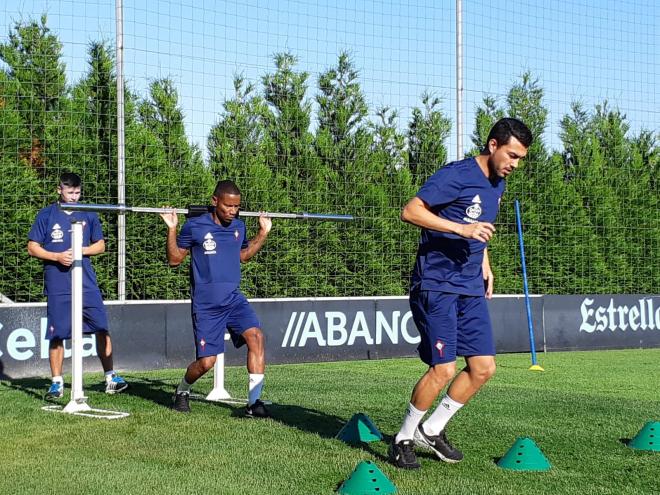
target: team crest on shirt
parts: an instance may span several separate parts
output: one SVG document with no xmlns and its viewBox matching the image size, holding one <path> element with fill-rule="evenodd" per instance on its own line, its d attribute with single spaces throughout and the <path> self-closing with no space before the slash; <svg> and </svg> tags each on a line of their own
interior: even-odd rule
<svg viewBox="0 0 660 495">
<path fill-rule="evenodd" d="M 481 200 L 478 194 L 472 200 L 472 204 L 466 209 L 466 213 L 469 218 L 473 220 L 477 219 L 482 213 Z"/>
<path fill-rule="evenodd" d="M 51 238 L 52 242 L 56 243 L 60 243 L 63 242 L 63 237 L 64 235 L 61 227 L 57 222 L 52 228 L 51 234 Z"/>
<path fill-rule="evenodd" d="M 209 231 L 204 237 L 205 240 L 202 245 L 204 248 L 204 254 L 208 255 L 212 254 L 216 254 L 215 247 L 216 249 L 216 243 L 213 238 L 213 237 Z"/>
<path fill-rule="evenodd" d="M 438 339 L 435 345 L 435 347 L 437 350 L 441 358 L 444 357 L 444 351 L 445 345 L 442 341 Z"/>
<path fill-rule="evenodd" d="M 237 228 L 234 232 L 235 241 L 236 240 L 240 239 L 239 238 L 239 234 L 240 235 L 238 230 Z"/>
</svg>

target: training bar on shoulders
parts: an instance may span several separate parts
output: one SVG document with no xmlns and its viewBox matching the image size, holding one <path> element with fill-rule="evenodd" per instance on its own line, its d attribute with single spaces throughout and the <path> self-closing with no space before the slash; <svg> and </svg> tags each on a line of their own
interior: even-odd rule
<svg viewBox="0 0 660 495">
<path fill-rule="evenodd" d="M 128 212 L 139 213 L 157 213 L 157 214 L 174 212 L 178 214 L 183 214 L 189 217 L 195 217 L 212 211 L 215 207 L 208 205 L 191 205 L 187 208 L 145 207 L 132 207 L 124 205 L 102 204 L 70 203 L 65 203 L 59 202 L 58 204 L 61 209 L 71 211 L 79 211 L 110 212 L 120 214 L 124 214 Z M 342 221 L 351 221 L 355 219 L 352 215 L 305 213 L 280 213 L 262 212 L 267 216 L 273 218 L 311 220 Z M 239 210 L 239 217 L 258 217 L 263 214 L 259 212 L 245 211 Z"/>
</svg>

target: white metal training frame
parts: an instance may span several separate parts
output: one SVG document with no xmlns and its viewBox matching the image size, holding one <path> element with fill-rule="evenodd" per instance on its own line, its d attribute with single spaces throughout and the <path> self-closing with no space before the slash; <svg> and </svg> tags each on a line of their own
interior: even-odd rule
<svg viewBox="0 0 660 495">
<path fill-rule="evenodd" d="M 82 390 L 82 224 L 73 223 L 74 264 L 72 272 L 72 314 L 73 328 L 78 330 L 80 336 L 78 340 L 79 348 L 77 352 L 75 331 L 73 341 L 73 373 L 72 400 L 61 412 L 89 415 L 90 410 Z M 207 206 L 192 206 L 188 208 L 142 207 L 132 207 L 121 204 L 117 205 L 110 204 L 59 203 L 60 208 L 67 211 L 86 211 L 115 213 L 121 216 L 127 212 L 142 213 L 166 213 L 189 214 L 196 210 L 198 214 L 207 210 Z M 241 404 L 246 403 L 247 399 L 233 399 L 224 386 L 224 354 L 217 354 L 214 369 L 214 386 L 210 393 L 205 397 L 193 394 L 193 398 L 211 401 Z M 305 213 L 281 213 L 241 211 L 239 215 L 254 217 L 265 215 L 272 218 L 325 221 L 354 221 L 353 215 Z M 79 277 L 78 286 L 79 295 L 73 294 L 76 286 L 76 277 Z M 55 406 L 46 406 L 46 410 L 60 410 Z M 77 234 L 75 225 L 80 226 Z M 126 415 L 129 413 L 116 413 Z"/>
<path fill-rule="evenodd" d="M 72 240 L 73 262 L 71 271 L 72 281 L 71 287 L 72 295 L 71 321 L 72 325 L 72 370 L 71 399 L 64 408 L 58 405 L 43 406 L 42 410 L 103 419 L 117 419 L 127 417 L 130 413 L 91 408 L 84 393 L 83 386 L 83 267 L 82 247 L 83 231 L 83 223 L 73 220 L 72 225 Z"/>
</svg>

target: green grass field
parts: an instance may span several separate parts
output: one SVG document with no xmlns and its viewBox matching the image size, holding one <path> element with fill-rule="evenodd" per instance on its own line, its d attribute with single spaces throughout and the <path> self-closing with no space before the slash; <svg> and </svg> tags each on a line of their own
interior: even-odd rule
<svg viewBox="0 0 660 495">
<path fill-rule="evenodd" d="M 28 493 L 133 494 L 209 493 L 218 494 L 331 494 L 362 460 L 372 460 L 396 486 L 400 494 L 631 494 L 660 493 L 660 453 L 637 451 L 624 445 L 648 420 L 660 421 L 660 349 L 619 351 L 556 353 L 538 356 L 546 373 L 528 371 L 529 356 L 524 354 L 498 356 L 498 373 L 479 395 L 451 421 L 447 435 L 467 456 L 457 465 L 444 464 L 421 452 L 422 469 L 414 472 L 399 470 L 386 463 L 387 441 L 351 446 L 333 438 L 354 412 L 366 412 L 387 439 L 398 430 L 412 387 L 425 368 L 417 359 L 410 359 L 269 366 L 264 398 L 272 400 L 273 420 L 244 419 L 241 407 L 194 401 L 192 414 L 182 415 L 169 409 L 172 393 L 182 370 L 123 373 L 132 386 L 124 395 L 106 396 L 101 390 L 101 374 L 86 374 L 86 390 L 92 407 L 131 412 L 129 418 L 109 421 L 44 412 L 42 398 L 48 379 L 28 379 L 0 382 L 0 494 Z M 553 465 L 549 473 L 505 471 L 494 464 L 520 436 L 531 436 Z M 247 380 L 244 368 L 227 368 L 227 387 L 235 396 L 243 396 Z M 207 393 L 213 384 L 210 376 L 197 383 L 195 392 Z"/>
</svg>

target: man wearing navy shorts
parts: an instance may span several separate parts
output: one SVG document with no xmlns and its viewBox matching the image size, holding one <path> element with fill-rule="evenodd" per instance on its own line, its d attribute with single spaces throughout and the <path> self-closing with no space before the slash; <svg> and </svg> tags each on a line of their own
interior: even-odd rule
<svg viewBox="0 0 660 495">
<path fill-rule="evenodd" d="M 106 393 L 110 394 L 119 393 L 128 387 L 126 381 L 113 370 L 112 344 L 109 333 L 107 316 L 90 257 L 105 252 L 105 244 L 101 225 L 97 214 L 92 212 L 79 212 L 63 211 L 54 203 L 40 210 L 28 235 L 29 239 L 27 249 L 30 255 L 43 260 L 44 270 L 44 293 L 47 297 L 47 324 L 46 337 L 49 341 L 49 358 L 52 377 L 52 382 L 45 398 L 54 399 L 63 397 L 64 387 L 62 372 L 64 353 L 63 340 L 71 338 L 71 266 L 73 262 L 71 231 L 72 220 L 83 221 L 83 332 L 88 333 L 95 333 L 97 352 L 105 373 Z M 81 178 L 75 173 L 63 173 L 57 189 L 61 203 L 77 203 L 81 195 Z"/>
<path fill-rule="evenodd" d="M 265 352 L 264 339 L 258 318 L 239 288 L 241 276 L 240 263 L 249 260 L 261 249 L 272 227 L 271 219 L 264 215 L 259 217 L 259 231 L 253 239 L 247 241 L 245 224 L 237 218 L 240 206 L 241 192 L 232 181 L 225 180 L 217 183 L 212 199 L 213 210 L 198 217 L 188 219 L 177 236 L 178 217 L 176 213 L 166 213 L 161 215 L 168 227 L 166 252 L 170 266 L 178 266 L 191 251 L 191 281 L 192 319 L 196 350 L 196 360 L 189 365 L 185 374 L 175 393 L 173 408 L 181 412 L 190 412 L 189 395 L 192 384 L 214 366 L 217 354 L 224 352 L 224 335 L 227 328 L 235 346 L 247 345 L 247 368 L 249 374 L 247 416 L 261 418 L 268 417 L 269 413 L 260 398 L 264 380 L 265 364 Z"/>
<path fill-rule="evenodd" d="M 505 178 L 516 169 L 533 141 L 532 133 L 520 120 L 506 117 L 498 121 L 491 130 L 483 150 L 478 156 L 450 163 L 438 170 L 421 188 L 402 210 L 401 219 L 422 229 L 416 260 L 411 279 L 410 304 L 412 315 L 421 337 L 418 348 L 420 359 L 430 367 L 415 386 L 401 429 L 393 439 L 388 452 L 391 463 L 400 468 L 415 469 L 420 467 L 414 451 L 414 445 L 433 452 L 442 461 L 453 463 L 461 461 L 464 455 L 448 442 L 444 429 L 454 414 L 464 406 L 495 373 L 495 349 L 486 300 L 493 296 L 493 276 L 487 252 L 487 244 L 495 232 L 494 224 L 505 185 Z M 451 380 L 447 392 L 424 423 L 419 424 L 440 393 Z M 457 355 L 465 357 L 466 365 L 455 377 Z"/>
</svg>

